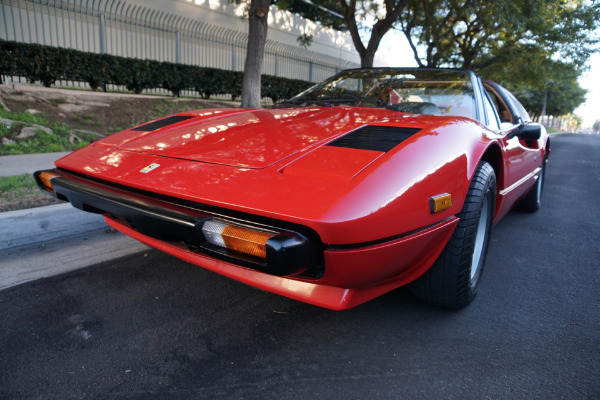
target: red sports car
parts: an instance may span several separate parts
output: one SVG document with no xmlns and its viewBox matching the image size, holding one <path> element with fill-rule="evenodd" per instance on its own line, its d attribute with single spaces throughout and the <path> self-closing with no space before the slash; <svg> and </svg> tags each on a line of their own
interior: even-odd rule
<svg viewBox="0 0 600 400">
<path fill-rule="evenodd" d="M 104 138 L 57 161 L 55 169 L 35 173 L 40 188 L 84 211 L 104 214 L 108 225 L 151 246 L 208 269 L 256 287 L 308 303 L 337 310 L 347 309 L 407 284 L 415 295 L 425 301 L 451 308 L 464 307 L 476 297 L 486 256 L 492 226 L 515 205 L 533 213 L 540 205 L 550 141 L 543 127 L 532 121 L 518 100 L 499 84 L 483 81 L 472 71 L 444 69 L 381 68 L 346 70 L 271 109 L 206 109 L 169 116 Z"/>
</svg>

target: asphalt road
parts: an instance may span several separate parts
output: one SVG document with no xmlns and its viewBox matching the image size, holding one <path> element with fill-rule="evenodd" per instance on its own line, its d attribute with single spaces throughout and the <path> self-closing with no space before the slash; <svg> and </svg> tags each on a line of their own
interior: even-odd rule
<svg viewBox="0 0 600 400">
<path fill-rule="evenodd" d="M 548 169 L 543 208 L 536 214 L 511 213 L 495 227 L 479 297 L 472 305 L 456 313 L 419 303 L 403 288 L 346 312 L 332 312 L 260 291 L 154 251 L 0 291 L 0 399 L 94 398 L 99 399 L 197 398 L 272 399 L 600 399 L 600 233 L 600 136 L 553 136 L 553 151 Z"/>
</svg>

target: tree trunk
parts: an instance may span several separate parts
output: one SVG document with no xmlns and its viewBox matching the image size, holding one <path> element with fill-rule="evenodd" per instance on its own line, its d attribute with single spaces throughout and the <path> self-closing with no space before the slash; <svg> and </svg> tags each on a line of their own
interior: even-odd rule
<svg viewBox="0 0 600 400">
<path fill-rule="evenodd" d="M 359 53 L 361 61 L 361 68 L 372 68 L 374 63 L 374 59 L 377 48 L 373 48 L 369 45 L 368 47 Z"/>
<path fill-rule="evenodd" d="M 268 24 L 268 15 L 270 0 L 251 0 L 249 15 L 249 30 L 247 50 L 242 86 L 242 92 L 241 96 L 243 108 L 260 108 L 261 90 L 261 73 L 264 54 L 264 49 L 266 41 Z"/>
<path fill-rule="evenodd" d="M 410 0 L 383 0 L 386 13 L 383 18 L 377 19 L 371 30 L 371 35 L 369 39 L 367 47 L 365 47 L 360 37 L 358 25 L 356 19 L 357 0 L 339 0 L 339 4 L 344 12 L 344 18 L 348 27 L 354 45 L 361 59 L 361 68 L 372 68 L 374 60 L 375 54 L 384 35 L 391 29 L 401 13 L 406 7 Z"/>
</svg>

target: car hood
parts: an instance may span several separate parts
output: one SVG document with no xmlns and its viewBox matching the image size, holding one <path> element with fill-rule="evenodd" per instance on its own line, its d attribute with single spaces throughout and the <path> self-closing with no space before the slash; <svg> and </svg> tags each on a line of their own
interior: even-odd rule
<svg viewBox="0 0 600 400">
<path fill-rule="evenodd" d="M 424 224 L 439 223 L 439 214 L 431 214 L 428 197 L 449 192 L 458 199 L 464 198 L 463 187 L 468 186 L 469 153 L 473 145 L 484 146 L 491 140 L 483 137 L 480 125 L 463 118 L 413 115 L 384 110 L 333 107 L 316 109 L 246 110 L 225 110 L 209 117 L 186 112 L 187 119 L 178 121 L 170 117 L 154 122 L 150 128 L 137 127 L 100 140 L 56 161 L 58 169 L 125 187 L 197 203 L 305 225 L 317 231 L 325 243 L 342 244 L 367 242 L 420 228 Z M 394 134 L 405 129 L 419 131 L 397 145 L 393 142 L 385 149 L 371 146 L 375 137 L 375 144 L 386 143 L 391 128 Z M 268 124 L 256 123 L 247 128 L 246 119 L 268 119 Z M 457 213 L 463 204 L 458 200 L 450 213 Z M 192 134 L 203 129 L 216 136 Z M 263 149 L 263 155 L 254 148 L 245 149 L 243 144 Z M 382 223 L 365 226 L 362 222 L 367 220 Z M 187 159 L 171 156 L 186 153 Z M 433 173 L 441 168 L 445 169 L 445 174 Z M 173 139 L 173 146 L 169 145 L 168 139 Z M 193 151 L 186 149 L 189 143 Z"/>
<path fill-rule="evenodd" d="M 309 108 L 246 110 L 230 110 L 208 117 L 205 109 L 202 113 L 179 114 L 180 120 L 175 119 L 175 123 L 164 126 L 158 121 L 126 131 L 128 135 L 111 144 L 125 151 L 186 160 L 248 168 L 265 168 L 286 158 L 315 147 L 336 137 L 370 123 L 386 123 L 400 114 L 378 109 L 341 107 L 323 108 Z M 143 132 L 144 129 L 154 129 L 149 132 Z"/>
</svg>

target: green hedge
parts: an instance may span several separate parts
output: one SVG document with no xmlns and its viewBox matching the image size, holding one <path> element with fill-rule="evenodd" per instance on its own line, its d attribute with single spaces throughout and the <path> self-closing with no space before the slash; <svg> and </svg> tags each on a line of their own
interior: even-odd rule
<svg viewBox="0 0 600 400">
<path fill-rule="evenodd" d="M 0 39 L 0 76 L 22 76 L 32 83 L 40 82 L 48 88 L 58 80 L 87 82 L 94 91 L 108 84 L 123 86 L 137 94 L 146 89 L 162 88 L 170 91 L 174 96 L 178 96 L 182 90 L 196 90 L 202 98 L 207 99 L 214 95 L 230 94 L 233 101 L 241 95 L 242 72 L 148 60 L 134 59 L 102 54 L 91 53 L 36 44 L 19 43 Z M 292 97 L 311 86 L 310 82 L 266 75 L 262 75 L 262 96 L 271 98 L 274 102 Z"/>
</svg>

